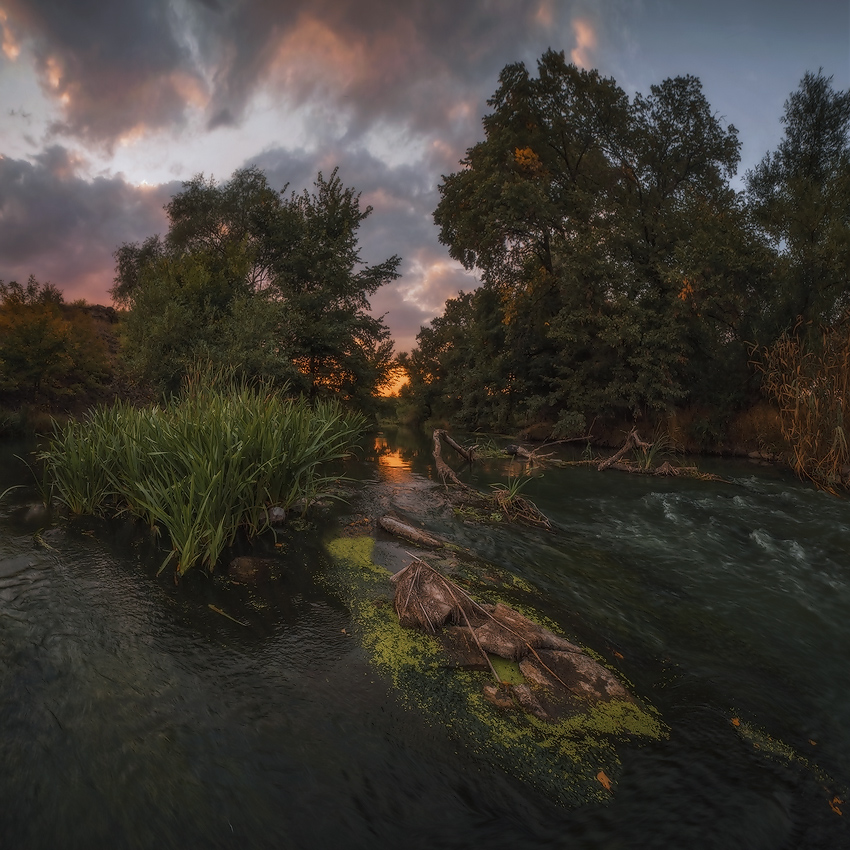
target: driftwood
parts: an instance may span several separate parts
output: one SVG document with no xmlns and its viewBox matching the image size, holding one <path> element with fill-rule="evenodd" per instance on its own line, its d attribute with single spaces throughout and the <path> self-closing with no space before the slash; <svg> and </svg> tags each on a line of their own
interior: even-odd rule
<svg viewBox="0 0 850 850">
<path fill-rule="evenodd" d="M 616 454 L 598 464 L 597 471 L 603 471 L 620 461 L 627 453 L 636 447 L 648 449 L 652 446 L 652 443 L 648 443 L 642 440 L 639 435 L 635 426 L 627 436 L 622 447 Z"/>
<path fill-rule="evenodd" d="M 455 473 L 442 458 L 441 453 L 441 439 L 444 435 L 447 436 L 445 430 L 438 429 L 433 432 L 433 438 L 434 444 L 433 453 L 438 473 L 445 486 L 450 482 L 462 489 L 470 490 L 471 488 L 459 479 Z"/>
<path fill-rule="evenodd" d="M 449 481 L 463 493 L 460 497 L 455 497 L 454 502 L 460 501 L 464 506 L 471 505 L 476 508 L 491 509 L 495 508 L 502 512 L 508 519 L 551 530 L 552 526 L 548 518 L 529 500 L 508 488 L 497 488 L 492 495 L 486 496 L 460 480 L 455 473 L 441 457 L 441 442 L 445 441 L 454 448 L 472 458 L 473 449 L 463 450 L 440 428 L 433 432 L 434 449 L 433 454 L 438 474 L 447 490 Z"/>
<path fill-rule="evenodd" d="M 717 481 L 729 484 L 735 483 L 711 473 L 704 473 L 694 466 L 674 466 L 668 460 L 656 467 L 640 466 L 623 459 L 627 452 L 635 448 L 649 450 L 654 444 L 642 440 L 635 427 L 628 434 L 623 446 L 612 456 L 598 463 L 597 467 L 598 471 L 612 469 L 632 474 L 691 478 L 706 481 Z M 586 461 L 574 461 L 570 465 L 577 465 L 590 463 Z"/>
<path fill-rule="evenodd" d="M 379 525 L 386 531 L 396 536 L 424 547 L 431 548 L 443 548 L 445 544 L 440 540 L 425 532 L 415 528 L 393 517 L 385 516 L 379 519 Z"/>
<path fill-rule="evenodd" d="M 444 441 L 468 462 L 473 463 L 475 459 L 475 450 L 477 446 L 472 446 L 467 449 L 461 446 L 455 441 L 450 436 L 444 429 L 437 429 L 434 433 L 435 440 L 438 438 Z"/>
</svg>

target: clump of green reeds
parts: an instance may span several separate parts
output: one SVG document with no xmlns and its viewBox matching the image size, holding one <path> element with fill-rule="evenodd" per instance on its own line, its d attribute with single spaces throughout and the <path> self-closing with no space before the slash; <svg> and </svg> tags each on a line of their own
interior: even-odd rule
<svg viewBox="0 0 850 850">
<path fill-rule="evenodd" d="M 311 404 L 304 399 L 288 399 L 262 385 L 204 380 L 197 376 L 189 381 L 183 395 L 169 404 L 140 409 L 123 402 L 93 410 L 84 420 L 58 425 L 47 449 L 40 454 L 52 496 L 75 514 L 112 515 L 127 513 L 139 518 L 152 528 L 168 532 L 172 549 L 162 568 L 175 558 L 179 576 L 198 563 L 212 570 L 224 548 L 232 544 L 240 528 L 253 536 L 268 527 L 268 507 L 277 506 L 288 509 L 316 498 L 335 478 L 325 472 L 325 463 L 345 457 L 366 424 L 363 415 L 346 411 L 334 400 Z"/>
</svg>

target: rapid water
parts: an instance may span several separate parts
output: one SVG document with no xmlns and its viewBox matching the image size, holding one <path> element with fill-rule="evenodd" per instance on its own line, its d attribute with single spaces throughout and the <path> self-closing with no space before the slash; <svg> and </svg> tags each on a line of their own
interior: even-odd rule
<svg viewBox="0 0 850 850">
<path fill-rule="evenodd" d="M 196 573 L 179 585 L 156 575 L 164 545 L 130 522 L 61 519 L 42 512 L 29 483 L 0 503 L 0 847 L 6 848 L 326 848 L 849 848 L 850 772 L 850 504 L 804 487 L 784 472 L 744 463 L 700 463 L 733 484 L 600 473 L 586 468 L 548 469 L 524 490 L 558 527 L 554 533 L 464 522 L 433 498 L 428 438 L 400 431 L 384 435 L 347 470 L 357 481 L 349 502 L 320 517 L 311 528 L 260 541 L 256 550 L 283 559 L 283 579 L 253 591 Z M 670 739 L 646 746 L 621 746 L 622 771 L 609 804 L 562 807 L 472 753 L 440 723 L 406 706 L 371 666 L 356 641 L 347 609 L 323 578 L 329 567 L 322 543 L 346 523 L 390 510 L 414 519 L 533 584 L 535 607 L 618 669 L 670 726 Z M 33 479 L 13 457 L 22 446 L 0 446 L 0 489 Z M 485 461 L 466 476 L 482 489 L 508 476 L 509 461 Z M 386 537 L 377 546 L 398 552 Z"/>
</svg>

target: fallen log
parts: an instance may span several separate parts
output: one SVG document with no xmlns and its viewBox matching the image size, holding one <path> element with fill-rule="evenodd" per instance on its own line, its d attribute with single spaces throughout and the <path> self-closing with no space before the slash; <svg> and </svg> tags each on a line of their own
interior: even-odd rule
<svg viewBox="0 0 850 850">
<path fill-rule="evenodd" d="M 617 463 L 630 451 L 636 447 L 649 449 L 653 444 L 642 440 L 638 434 L 637 427 L 633 427 L 627 436 L 621 449 L 614 455 L 599 463 L 597 470 L 601 472 Z"/>
<path fill-rule="evenodd" d="M 461 488 L 467 489 L 467 485 L 460 481 L 454 472 L 442 458 L 441 453 L 441 433 L 445 433 L 438 429 L 433 432 L 434 447 L 432 453 L 435 460 L 437 471 L 444 485 L 448 487 L 447 482 L 450 482 Z"/>
<path fill-rule="evenodd" d="M 475 459 L 475 448 L 478 446 L 472 446 L 467 449 L 461 446 L 455 441 L 451 437 L 444 429 L 437 429 L 434 433 L 435 439 L 439 436 L 440 439 L 444 441 L 468 462 L 473 463 Z"/>
<path fill-rule="evenodd" d="M 378 521 L 380 526 L 389 533 L 413 543 L 429 548 L 443 548 L 445 544 L 440 540 L 425 532 L 415 528 L 393 517 L 387 516 L 383 516 Z"/>
</svg>

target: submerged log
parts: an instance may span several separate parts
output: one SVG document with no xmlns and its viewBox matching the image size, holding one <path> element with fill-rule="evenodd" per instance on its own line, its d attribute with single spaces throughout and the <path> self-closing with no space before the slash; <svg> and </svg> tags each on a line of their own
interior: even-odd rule
<svg viewBox="0 0 850 850">
<path fill-rule="evenodd" d="M 438 429 L 433 432 L 434 449 L 432 453 L 436 463 L 437 471 L 444 485 L 448 487 L 447 482 L 451 482 L 459 488 L 469 490 L 471 488 L 459 479 L 455 473 L 442 458 L 441 453 L 441 437 L 446 433 L 442 429 Z"/>
</svg>

